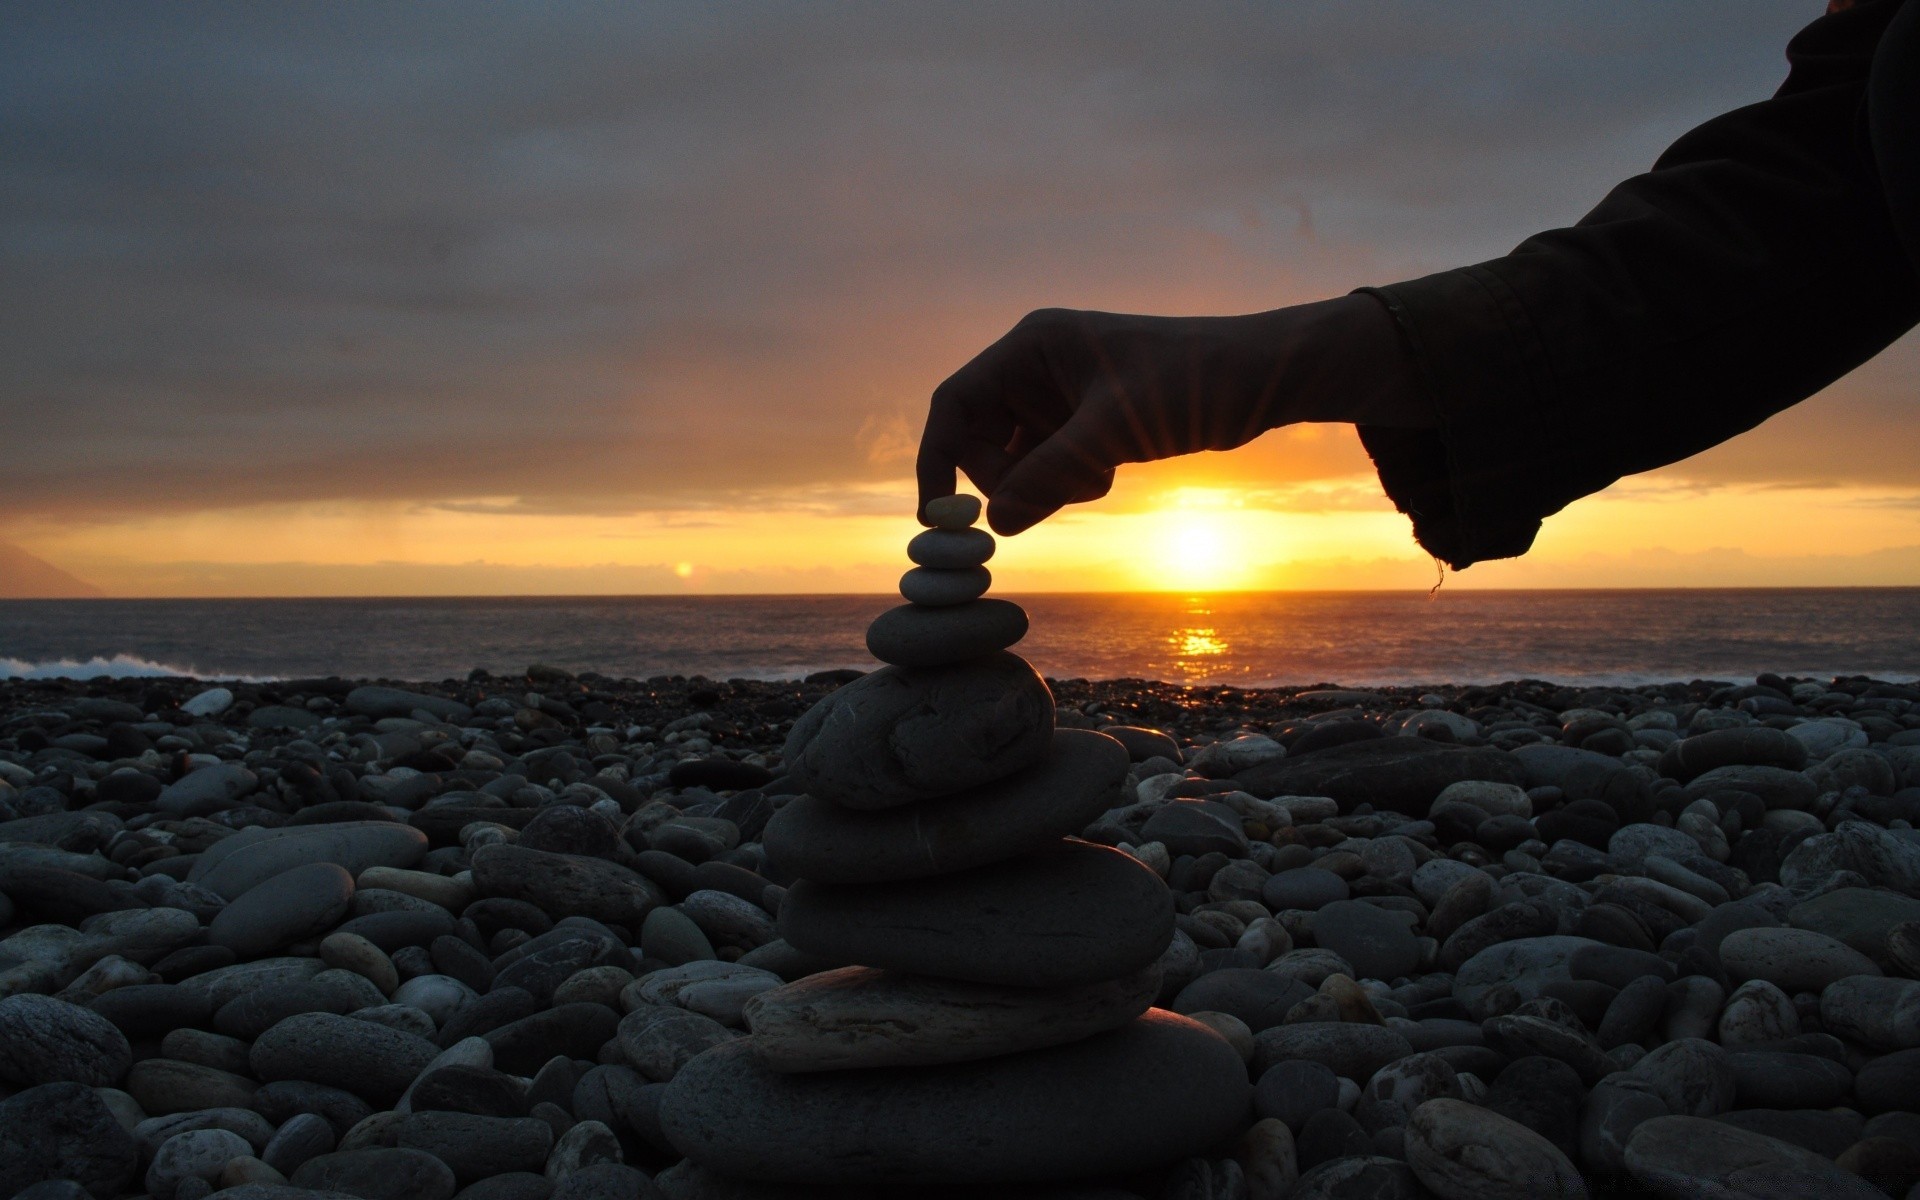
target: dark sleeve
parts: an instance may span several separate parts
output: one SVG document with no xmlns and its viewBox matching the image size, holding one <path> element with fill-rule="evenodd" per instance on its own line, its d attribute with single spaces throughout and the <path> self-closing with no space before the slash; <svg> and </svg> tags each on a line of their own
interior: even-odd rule
<svg viewBox="0 0 1920 1200">
<path fill-rule="evenodd" d="M 1418 542 L 1453 567 L 1526 552 L 1544 517 L 1626 475 L 1674 462 L 1741 433 L 1834 381 L 1891 343 L 1920 318 L 1920 287 L 1890 223 L 1863 127 L 1863 95 L 1874 48 L 1900 0 L 1869 0 L 1815 21 L 1789 44 L 1790 76 L 1775 97 L 1717 118 L 1682 136 L 1647 173 L 1620 184 L 1577 225 L 1531 237 L 1504 258 L 1368 291 L 1391 310 L 1440 419 L 1438 430 L 1359 429 L 1389 497 L 1412 518 Z"/>
</svg>

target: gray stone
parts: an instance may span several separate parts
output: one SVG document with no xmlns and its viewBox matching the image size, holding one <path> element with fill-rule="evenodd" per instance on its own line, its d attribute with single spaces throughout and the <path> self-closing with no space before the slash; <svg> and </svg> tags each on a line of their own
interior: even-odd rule
<svg viewBox="0 0 1920 1200">
<path fill-rule="evenodd" d="M 197 1111 L 150 1117 L 139 1121 L 132 1131 L 144 1153 L 156 1152 L 162 1143 L 180 1134 L 198 1130 L 221 1130 L 241 1139 L 245 1147 L 237 1153 L 251 1155 L 260 1152 L 270 1141 L 274 1131 L 273 1125 L 251 1109 L 236 1107 L 215 1107 Z"/>
<path fill-rule="evenodd" d="M 1246 854 L 1248 844 L 1239 816 L 1220 812 L 1213 803 L 1195 800 L 1175 800 L 1160 807 L 1146 821 L 1141 832 L 1142 842 L 1160 842 L 1172 855 L 1190 855 L 1196 857 L 1216 852 L 1238 859 Z"/>
<path fill-rule="evenodd" d="M 928 529 L 911 539 L 907 548 L 908 558 L 919 566 L 950 570 L 977 567 L 990 560 L 995 550 L 995 542 L 992 536 L 983 530 L 968 528 L 954 529 Z"/>
<path fill-rule="evenodd" d="M 1519 1002 L 1537 997 L 1545 987 L 1573 979 L 1568 965 L 1577 952 L 1588 947 L 1605 946 L 1601 942 L 1570 935 L 1553 935 L 1523 939 L 1488 947 L 1463 964 L 1455 975 L 1453 995 L 1472 1012 L 1479 1012 L 1484 999 L 1497 988 L 1509 989 Z"/>
<path fill-rule="evenodd" d="M 1405 1126 L 1416 1109 L 1430 1100 L 1445 1098 L 1458 1099 L 1463 1095 L 1458 1073 L 1445 1057 L 1437 1053 L 1421 1052 L 1396 1060 L 1377 1071 L 1363 1084 L 1354 1111 L 1355 1117 L 1369 1133 L 1377 1134 L 1384 1129 Z"/>
<path fill-rule="evenodd" d="M 1785 732 L 1761 724 L 1706 732 L 1682 739 L 1664 752 L 1660 762 L 1661 774 L 1685 784 L 1713 769 L 1737 766 L 1762 766 L 1797 772 L 1806 766 L 1808 755 L 1805 743 Z"/>
<path fill-rule="evenodd" d="M 135 1141 L 94 1089 L 78 1082 L 56 1082 L 23 1090 L 0 1102 L 0 1194 L 12 1195 L 41 1180 L 72 1180 L 101 1200 L 123 1193 L 134 1178 L 140 1156 Z"/>
<path fill-rule="evenodd" d="M 1818 1197 L 1822 1200 L 1885 1200 L 1885 1194 L 1862 1178 L 1844 1171 L 1824 1157 L 1791 1144 L 1714 1121 L 1681 1115 L 1655 1117 L 1638 1125 L 1626 1146 L 1625 1165 L 1634 1180 L 1655 1194 L 1675 1200 L 1790 1200 L 1797 1197 Z"/>
<path fill-rule="evenodd" d="M 1883 962 L 1887 953 L 1887 937 L 1896 926 L 1909 921 L 1920 921 L 1920 900 L 1888 891 L 1866 888 L 1849 887 L 1836 889 L 1796 905 L 1787 912 L 1787 922 L 1797 928 L 1809 929 L 1835 938 L 1878 962 Z"/>
<path fill-rule="evenodd" d="M 1314 918 L 1313 934 L 1316 945 L 1336 953 L 1353 966 L 1356 978 L 1389 981 L 1411 974 L 1419 960 L 1419 942 L 1403 915 L 1366 902 L 1349 900 L 1331 903 L 1319 909 Z"/>
<path fill-rule="evenodd" d="M 541 851 L 503 843 L 480 847 L 471 858 L 476 893 L 486 897 L 504 897 L 531 903 L 553 918 L 582 916 L 638 929 L 651 909 L 666 903 L 666 895 L 656 883 L 637 872 L 613 862 L 590 857 Z"/>
<path fill-rule="evenodd" d="M 1291 1009 L 1313 995 L 1313 989 L 1297 977 L 1263 969 L 1235 967 L 1206 972 L 1181 989 L 1170 1007 L 1177 1012 L 1192 1014 L 1205 1011 L 1227 1013 L 1239 1018 L 1253 1034 L 1282 1023 Z"/>
<path fill-rule="evenodd" d="M 1819 992 L 1830 983 L 1850 975 L 1881 975 L 1881 970 L 1869 957 L 1824 934 L 1804 929 L 1781 927 L 1740 929 L 1729 934 L 1720 942 L 1719 957 L 1730 978 L 1736 981 L 1763 979 L 1788 993 Z"/>
<path fill-rule="evenodd" d="M 661 1104 L 661 1125 L 676 1148 L 703 1165 L 736 1177 L 809 1183 L 973 1184 L 1060 1179 L 1149 1169 L 1192 1155 L 1237 1134 L 1250 1097 L 1245 1068 L 1228 1043 L 1199 1023 L 1156 1009 L 1119 1029 L 1074 1043 L 986 1060 L 941 1066 L 785 1075 L 760 1066 L 745 1041 L 719 1047 L 688 1064 L 668 1087 Z"/>
<path fill-rule="evenodd" d="M 464 704 L 443 698 L 381 686 L 362 686 L 351 690 L 344 701 L 348 712 L 372 718 L 409 718 L 417 711 L 424 711 L 441 720 L 456 724 L 466 724 L 472 717 L 472 710 Z"/>
<path fill-rule="evenodd" d="M 1286 1195 L 1286 1200 L 1424 1200 L 1425 1191 L 1406 1162 L 1387 1156 L 1366 1154 L 1345 1156 L 1322 1162 L 1303 1172 L 1294 1186 Z"/>
<path fill-rule="evenodd" d="M 1689 835 L 1677 829 L 1648 823 L 1636 823 L 1622 826 L 1610 836 L 1607 847 L 1608 853 L 1625 863 L 1637 863 L 1650 855 L 1680 856 L 1695 855 L 1700 852 L 1699 844 Z"/>
<path fill-rule="evenodd" d="M 1515 1121 L 1460 1099 L 1434 1098 L 1416 1108 L 1407 1123 L 1405 1141 L 1406 1161 L 1422 1184 L 1444 1200 L 1536 1200 L 1543 1197 L 1583 1200 L 1589 1195 L 1583 1180 L 1568 1158 L 1546 1138 Z"/>
<path fill-rule="evenodd" d="M 1316 910 L 1334 902 L 1347 900 L 1351 891 L 1345 879 L 1329 871 L 1314 867 L 1301 867 L 1277 872 L 1268 878 L 1262 886 L 1262 901 L 1271 911 L 1278 912 L 1289 909 Z"/>
<path fill-rule="evenodd" d="M 1011 601 L 989 598 L 936 608 L 907 603 L 888 610 L 870 624 L 865 635 L 869 652 L 880 661 L 903 667 L 922 668 L 967 662 L 1009 648 L 1024 637 L 1029 626 L 1026 612 Z"/>
<path fill-rule="evenodd" d="M 867 883 L 918 878 L 977 867 L 1039 849 L 1081 829 L 1119 801 L 1128 763 L 1125 749 L 1111 738 L 1091 731 L 1064 729 L 1053 732 L 1050 752 L 1043 762 L 1017 775 L 946 798 L 879 812 L 857 812 L 816 796 L 797 796 L 774 814 L 763 833 L 768 857 L 789 875 L 822 883 Z"/>
<path fill-rule="evenodd" d="M 127 1074 L 125 1087 L 146 1112 L 157 1115 L 227 1107 L 244 1107 L 254 1102 L 257 1086 L 253 1080 L 233 1072 L 202 1064 L 157 1057 L 144 1059 L 134 1064 Z"/>
<path fill-rule="evenodd" d="M 1835 981 L 1821 992 L 1819 1012 L 1825 1030 L 1853 1039 L 1880 1050 L 1900 1050 L 1920 1047 L 1920 981 L 1872 976 L 1854 976 Z"/>
<path fill-rule="evenodd" d="M 171 1200 L 182 1183 L 191 1178 L 212 1184 L 230 1160 L 251 1154 L 251 1148 L 245 1139 L 225 1129 L 207 1128 L 175 1134 L 159 1146 L 145 1176 L 146 1189 L 157 1200 Z"/>
<path fill-rule="evenodd" d="M 696 923 L 675 907 L 658 907 L 648 912 L 641 926 L 641 947 L 646 956 L 671 965 L 716 959 L 716 952 L 709 939 Z"/>
<path fill-rule="evenodd" d="M 1335 1107 L 1339 1096 L 1339 1078 L 1332 1068 L 1323 1063 L 1305 1059 L 1288 1059 L 1273 1064 L 1260 1074 L 1254 1093 L 1255 1113 L 1262 1118 L 1277 1118 L 1297 1134 L 1315 1112 Z"/>
<path fill-rule="evenodd" d="M 1775 984 L 1762 979 L 1753 979 L 1738 986 L 1728 998 L 1718 1023 L 1719 1043 L 1730 1049 L 1737 1046 L 1767 1044 L 1793 1036 L 1800 1031 L 1798 1014 L 1790 996 Z"/>
<path fill-rule="evenodd" d="M 991 575 L 987 568 L 981 567 L 950 569 L 916 567 L 904 573 L 898 583 L 902 597 L 914 604 L 935 607 L 964 604 L 983 595 L 991 585 Z"/>
<path fill-rule="evenodd" d="M 1849 821 L 1830 834 L 1817 834 L 1802 841 L 1788 855 L 1780 869 L 1780 881 L 1789 888 L 1802 889 L 1820 883 L 1836 871 L 1854 871 L 1869 882 L 1914 897 L 1920 897 L 1920 841 L 1863 822 Z"/>
<path fill-rule="evenodd" d="M 617 1039 L 626 1061 L 648 1079 L 663 1082 L 670 1080 L 694 1057 L 707 1050 L 734 1040 L 737 1035 L 713 1019 L 687 1010 L 669 1007 L 643 1007 L 629 1013 L 618 1023 Z"/>
<path fill-rule="evenodd" d="M 47 996 L 23 994 L 0 999 L 0 1080 L 17 1088 L 69 1080 L 93 1086 L 110 1086 L 117 1083 L 131 1064 L 132 1051 L 126 1036 L 108 1020 L 89 1009 Z"/>
<path fill-rule="evenodd" d="M 1735 1094 L 1734 1076 L 1728 1054 L 1722 1047 L 1704 1039 L 1686 1038 L 1669 1042 L 1653 1049 L 1626 1073 L 1642 1083 L 1662 1099 L 1669 1113 L 1698 1117 L 1708 1117 L 1728 1110 L 1733 1106 Z"/>
<path fill-rule="evenodd" d="M 429 1111 L 404 1114 L 378 1128 L 371 1145 L 424 1150 L 451 1168 L 458 1183 L 465 1185 L 490 1176 L 517 1171 L 542 1171 L 555 1142 L 553 1128 L 539 1119 L 484 1116 L 460 1112 Z"/>
<path fill-rule="evenodd" d="M 1013 654 L 1001 652 L 977 661 L 953 666 L 922 668 L 886 667 L 870 673 L 830 694 L 796 722 L 782 752 L 791 783 L 798 789 L 859 810 L 885 809 L 970 789 L 1036 765 L 1050 750 L 1054 710 L 1051 693 L 1033 668 Z"/>
<path fill-rule="evenodd" d="M 336 1147 L 337 1137 L 332 1127 L 324 1117 L 316 1113 L 306 1112 L 296 1114 L 285 1121 L 260 1153 L 261 1160 L 288 1177 L 303 1163 L 318 1155 L 330 1152 Z"/>
<path fill-rule="evenodd" d="M 1758 795 L 1769 810 L 1780 809 L 1805 810 L 1811 807 L 1818 794 L 1818 787 L 1802 772 L 1761 765 L 1748 766 L 1724 766 L 1703 773 L 1687 784 L 1685 791 L 1689 799 L 1708 797 L 1717 792 L 1744 791 Z"/>
<path fill-rule="evenodd" d="M 305 1013 L 286 1018 L 261 1035 L 248 1054 L 255 1074 L 261 1081 L 302 1080 L 338 1087 L 376 1101 L 396 1099 L 441 1050 L 430 1041 L 408 1033 L 329 1013 Z"/>
<path fill-rule="evenodd" d="M 1524 782 L 1523 769 L 1511 754 L 1489 747 L 1467 748 L 1443 745 L 1418 738 L 1393 737 L 1353 742 L 1261 764 L 1239 774 L 1235 779 L 1246 790 L 1260 798 L 1283 796 L 1328 796 L 1348 809 L 1362 803 L 1424 817 L 1435 797 L 1448 785 L 1468 779 L 1519 784 Z"/>
<path fill-rule="evenodd" d="M 344 1193 L 367 1200 L 451 1200 L 458 1185 L 451 1169 L 434 1156 L 421 1150 L 398 1148 L 368 1148 L 323 1154 L 306 1161 L 289 1180 L 296 1187 Z"/>
<path fill-rule="evenodd" d="M 208 942 L 233 950 L 241 959 L 257 958 L 298 942 L 312 939 L 332 928 L 346 913 L 354 893 L 354 878 L 342 867 L 329 862 L 316 862 L 290 869 L 260 883 L 233 900 L 209 923 Z"/>
<path fill-rule="evenodd" d="M 1806 775 L 1820 791 L 1844 791 L 1851 787 L 1862 787 L 1872 796 L 1890 796 L 1898 786 L 1895 767 L 1887 757 L 1870 748 L 1841 749 L 1807 770 Z"/>
<path fill-rule="evenodd" d="M 1259 1076 L 1279 1062 L 1302 1060 L 1322 1063 L 1347 1079 L 1368 1079 L 1388 1064 L 1414 1053 L 1406 1037 L 1395 1030 L 1377 1025 L 1331 1021 L 1310 1021 L 1274 1026 L 1255 1035 L 1254 1071 Z"/>
<path fill-rule="evenodd" d="M 1853 1078 L 1844 1065 L 1818 1055 L 1767 1051 L 1745 1050 L 1730 1054 L 1729 1064 L 1734 1075 L 1736 1104 L 1750 1108 L 1787 1109 L 1798 1107 L 1827 1108 L 1844 1103 L 1852 1089 Z"/>
<path fill-rule="evenodd" d="M 855 1068 L 920 1066 L 976 1060 L 1074 1041 L 1127 1024 L 1149 1008 L 1160 986 L 1160 972 L 1153 966 L 1124 978 L 1059 989 L 1008 988 L 851 967 L 815 975 L 753 997 L 745 1008 L 755 1059 L 777 1072 L 804 1072 Z"/>
<path fill-rule="evenodd" d="M 1033 987 L 1069 986 L 1127 975 L 1151 963 L 1167 948 L 1173 932 L 1173 896 L 1153 872 L 1119 850 L 1068 840 L 1038 854 L 961 873 L 905 883 L 858 885 L 817 885 L 804 879 L 790 888 L 779 919 L 782 937 L 799 949 L 840 961 L 975 982 Z"/>
<path fill-rule="evenodd" d="M 231 901 L 275 875 L 309 863 L 334 863 L 354 876 L 372 866 L 411 867 L 426 853 L 427 836 L 419 830 L 396 822 L 370 821 L 311 826 L 248 829 L 223 839 L 204 852 L 189 872 L 187 880 Z"/>
<path fill-rule="evenodd" d="M 258 780 L 254 772 L 237 763 L 220 763 L 196 769 L 165 788 L 154 802 L 155 809 L 174 817 L 202 816 L 227 809 L 257 786 Z"/>
</svg>

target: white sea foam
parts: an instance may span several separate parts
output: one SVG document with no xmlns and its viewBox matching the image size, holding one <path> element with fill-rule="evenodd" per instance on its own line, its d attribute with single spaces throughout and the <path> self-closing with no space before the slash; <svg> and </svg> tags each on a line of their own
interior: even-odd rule
<svg viewBox="0 0 1920 1200">
<path fill-rule="evenodd" d="M 252 682 L 266 681 L 263 677 L 245 676 L 217 672 L 205 673 L 194 667 L 158 662 L 132 655 L 118 654 L 111 657 L 94 657 L 81 661 L 66 659 L 55 661 L 34 662 L 0 656 L 0 679 L 15 677 L 30 680 L 52 679 L 135 678 L 187 677 L 211 680 L 242 680 Z"/>
</svg>

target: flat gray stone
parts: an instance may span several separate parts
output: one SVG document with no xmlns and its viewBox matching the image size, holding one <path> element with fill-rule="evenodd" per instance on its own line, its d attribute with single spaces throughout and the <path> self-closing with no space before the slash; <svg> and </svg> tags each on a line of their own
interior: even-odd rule
<svg viewBox="0 0 1920 1200">
<path fill-rule="evenodd" d="M 460 702 L 384 686 L 371 685 L 354 688 L 344 700 L 348 712 L 376 719 L 393 717 L 409 718 L 417 711 L 424 711 L 439 719 L 455 724 L 464 724 L 472 718 L 472 709 Z"/>
<path fill-rule="evenodd" d="M 119 1082 L 131 1063 L 132 1050 L 126 1036 L 106 1018 L 86 1008 L 48 996 L 28 993 L 0 999 L 0 1081 L 19 1089 L 57 1082 L 73 1082 L 94 1086 L 111 1086 Z"/>
<path fill-rule="evenodd" d="M 1382 1026 L 1355 1022 L 1309 1021 L 1274 1026 L 1255 1035 L 1254 1072 L 1261 1075 L 1280 1062 L 1302 1060 L 1322 1063 L 1340 1075 L 1357 1081 L 1369 1079 L 1381 1068 L 1414 1052 L 1410 1042 L 1398 1031 Z"/>
<path fill-rule="evenodd" d="M 1093 731 L 1054 730 L 1047 759 L 1023 772 L 950 797 L 877 812 L 858 812 L 815 796 L 799 795 L 775 813 L 763 834 L 766 853 L 786 874 L 822 883 L 867 883 L 911 879 L 966 870 L 1036 850 L 1083 828 L 1109 808 L 1118 806 L 1128 766 L 1127 754 L 1117 741 Z"/>
<path fill-rule="evenodd" d="M 928 529 L 911 539 L 907 548 L 908 558 L 919 566 L 946 569 L 961 569 L 978 566 L 990 560 L 996 548 L 992 535 L 980 529 L 964 528 L 960 529 Z"/>
<path fill-rule="evenodd" d="M 252 771 L 237 763 L 220 763 L 192 771 L 164 789 L 154 803 L 155 809 L 174 817 L 202 816 L 227 809 L 257 786 L 258 780 Z"/>
<path fill-rule="evenodd" d="M 1791 889 L 1820 883 L 1835 871 L 1851 870 L 1865 877 L 1870 883 L 1914 897 L 1920 897 L 1920 840 L 1862 822 L 1849 821 L 1833 832 L 1808 837 L 1790 852 L 1780 868 L 1780 881 Z"/>
<path fill-rule="evenodd" d="M 77 1082 L 58 1082 L 25 1089 L 0 1102 L 0 1194 L 11 1195 L 43 1180 L 69 1180 L 79 1183 L 96 1197 L 112 1197 L 128 1190 L 135 1177 L 140 1155 L 138 1145 L 93 1088 Z"/>
<path fill-rule="evenodd" d="M 1363 901 L 1343 900 L 1325 905 L 1316 912 L 1313 925 L 1314 940 L 1319 947 L 1333 951 L 1352 965 L 1357 978 L 1389 981 L 1411 974 L 1420 959 L 1418 941 L 1403 915 Z"/>
<path fill-rule="evenodd" d="M 654 881 L 617 863 L 591 857 L 542 851 L 504 843 L 480 847 L 471 857 L 475 890 L 481 897 L 504 897 L 531 903 L 555 919 L 580 915 L 637 929 L 651 910 L 666 902 L 666 895 Z"/>
<path fill-rule="evenodd" d="M 885 809 L 964 791 L 1035 766 L 1050 751 L 1054 712 L 1052 695 L 1033 667 L 1011 653 L 1002 652 L 965 664 L 928 668 L 882 667 L 826 696 L 795 723 L 782 752 L 791 783 L 798 789 L 849 807 L 866 810 Z"/>
<path fill-rule="evenodd" d="M 935 607 L 963 604 L 982 596 L 991 587 L 991 574 L 985 566 L 951 569 L 916 567 L 904 573 L 898 583 L 902 597 L 914 604 Z"/>
<path fill-rule="evenodd" d="M 289 1180 L 295 1187 L 341 1192 L 367 1200 L 450 1200 L 458 1186 L 452 1170 L 433 1155 L 418 1149 L 372 1147 L 323 1154 L 306 1161 Z"/>
<path fill-rule="evenodd" d="M 1793 1200 L 1800 1197 L 1818 1197 L 1822 1200 L 1885 1200 L 1885 1194 L 1862 1177 L 1846 1172 L 1825 1157 L 1786 1142 L 1711 1120 L 1687 1116 L 1661 1116 L 1644 1121 L 1636 1127 L 1625 1145 L 1625 1165 L 1634 1180 L 1656 1195 L 1677 1200 Z"/>
<path fill-rule="evenodd" d="M 188 874 L 188 880 L 231 901 L 277 874 L 311 863 L 334 863 L 354 876 L 372 866 L 411 867 L 426 853 L 428 838 L 422 831 L 396 822 L 370 821 L 314 826 L 248 829 L 221 840 L 204 852 Z"/>
<path fill-rule="evenodd" d="M 837 961 L 983 983 L 1033 987 L 1069 986 L 1127 975 L 1155 961 L 1172 940 L 1173 897 L 1155 873 L 1129 856 L 1103 846 L 1068 840 L 1033 855 L 952 875 L 897 883 L 831 886 L 802 879 L 789 890 L 780 917 L 780 935 L 796 948 Z"/>
<path fill-rule="evenodd" d="M 1211 1029 L 1173 1014 L 1153 1009 L 1122 1028 L 1069 1044 L 976 1062 L 939 1066 L 783 1075 L 760 1064 L 744 1039 L 693 1059 L 668 1086 L 661 1101 L 660 1124 L 674 1146 L 696 1162 L 735 1177 L 802 1183 L 980 1184 L 1058 1179 L 1144 1170 L 1197 1154 L 1238 1133 L 1251 1095 L 1244 1065 L 1229 1044 Z"/>
<path fill-rule="evenodd" d="M 1822 991 L 1820 999 L 1820 1019 L 1827 1030 L 1884 1051 L 1920 1048 L 1920 981 L 1874 976 L 1853 976 L 1835 981 Z"/>
<path fill-rule="evenodd" d="M 930 667 L 964 662 L 1006 649 L 1021 640 L 1028 631 L 1028 617 L 1019 605 L 1000 599 L 979 599 L 951 606 L 931 607 L 908 603 L 885 611 L 868 626 L 866 640 L 870 654 L 884 662 L 904 667 Z"/>
<path fill-rule="evenodd" d="M 228 904 L 208 926 L 208 942 L 231 949 L 242 959 L 253 959 L 326 933 L 345 916 L 354 895 L 354 880 L 344 867 L 328 862 L 318 862 L 296 867 L 261 882 Z"/>
<path fill-rule="evenodd" d="M 1790 994 L 1819 992 L 1832 982 L 1850 975 L 1882 975 L 1880 967 L 1868 956 L 1825 934 L 1805 929 L 1778 927 L 1738 929 L 1724 937 L 1719 948 L 1719 957 L 1729 977 L 1738 983 L 1760 978 Z"/>
<path fill-rule="evenodd" d="M 807 1072 L 855 1068 L 923 1066 L 976 1060 L 1070 1042 L 1127 1024 L 1150 1007 L 1161 985 L 1159 968 L 1151 966 L 1130 976 L 1061 989 L 1009 988 L 852 967 L 814 975 L 752 997 L 744 1008 L 755 1057 L 763 1065 L 781 1072 Z"/>
<path fill-rule="evenodd" d="M 440 1053 L 440 1047 L 422 1037 L 350 1017 L 324 1013 L 303 1013 L 283 1019 L 259 1037 L 250 1048 L 249 1060 L 255 1076 L 263 1081 L 302 1080 L 334 1086 L 377 1102 L 396 1099 Z"/>
<path fill-rule="evenodd" d="M 1524 1125 L 1479 1106 L 1458 1099 L 1436 1098 L 1417 1106 L 1407 1123 L 1405 1135 L 1406 1161 L 1423 1185 L 1444 1200 L 1585 1200 L 1589 1193 L 1577 1169 L 1554 1144 Z"/>
<path fill-rule="evenodd" d="M 1835 938 L 1877 961 L 1883 961 L 1887 950 L 1887 937 L 1894 927 L 1908 921 L 1920 921 L 1920 900 L 1892 892 L 1866 888 L 1839 888 L 1794 906 L 1787 914 L 1787 922 L 1797 928 L 1813 930 Z"/>
</svg>

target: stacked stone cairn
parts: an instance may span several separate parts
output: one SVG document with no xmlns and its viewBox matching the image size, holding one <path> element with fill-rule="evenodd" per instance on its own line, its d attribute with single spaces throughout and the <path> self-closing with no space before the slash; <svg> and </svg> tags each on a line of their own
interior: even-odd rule
<svg viewBox="0 0 1920 1200">
<path fill-rule="evenodd" d="M 1174 937 L 1174 898 L 1156 873 L 1121 851 L 1070 837 L 1119 802 L 1130 758 L 1118 741 L 1093 731 L 1055 728 L 1053 696 L 1032 666 L 1006 649 L 1026 634 L 1027 616 L 1015 603 L 985 598 L 994 539 L 975 527 L 980 502 L 957 495 L 928 504 L 929 529 L 913 538 L 901 591 L 908 602 L 872 622 L 867 645 L 887 665 L 830 694 L 796 724 L 784 751 L 793 779 L 805 791 L 776 814 L 763 835 L 767 856 L 796 879 L 779 914 L 784 940 L 832 967 L 757 996 L 745 1008 L 751 1035 L 704 1051 L 676 1075 L 661 1099 L 660 1124 L 675 1146 L 702 1168 L 724 1178 L 845 1188 L 1118 1179 L 1213 1150 L 1239 1135 L 1249 1111 L 1250 1087 L 1240 1054 L 1208 1025 L 1151 1007 L 1162 986 L 1158 961 Z"/>
</svg>

